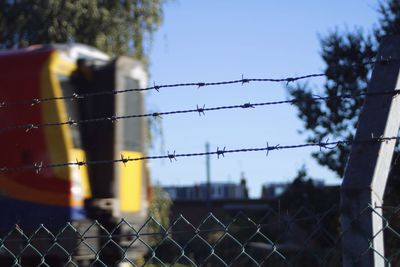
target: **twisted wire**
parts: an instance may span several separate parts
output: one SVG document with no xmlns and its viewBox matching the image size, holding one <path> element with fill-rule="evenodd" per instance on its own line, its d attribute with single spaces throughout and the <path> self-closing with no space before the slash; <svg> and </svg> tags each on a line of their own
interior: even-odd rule
<svg viewBox="0 0 400 267">
<path fill-rule="evenodd" d="M 267 156 L 271 151 L 278 150 L 284 150 L 311 147 L 318 147 L 320 150 L 325 149 L 334 149 L 340 146 L 359 144 L 376 143 L 387 142 L 393 140 L 399 140 L 399 137 L 372 137 L 367 139 L 353 140 L 346 140 L 330 141 L 328 140 L 319 142 L 298 144 L 284 145 L 279 144 L 271 146 L 267 143 L 265 147 L 231 149 L 221 148 L 217 147 L 216 151 L 202 152 L 183 153 L 177 154 L 174 150 L 173 154 L 168 151 L 166 155 L 136 157 L 136 158 L 125 157 L 122 153 L 120 159 L 119 159 L 88 161 L 81 161 L 77 160 L 74 162 L 69 162 L 50 164 L 44 164 L 43 161 L 28 165 L 16 167 L 0 167 L 0 173 L 7 173 L 12 172 L 34 170 L 38 173 L 44 169 L 65 167 L 70 166 L 79 166 L 77 167 L 101 164 L 123 163 L 125 165 L 130 162 L 138 161 L 151 160 L 168 159 L 171 161 L 177 161 L 178 158 L 195 157 L 210 155 L 217 156 L 218 159 L 225 156 L 227 154 L 238 153 L 261 152 L 267 152 Z"/>
<path fill-rule="evenodd" d="M 28 131 L 41 128 L 54 126 L 71 125 L 69 126 L 89 123 L 106 122 L 104 121 L 115 122 L 119 120 L 137 118 L 152 117 L 156 117 L 180 114 L 194 113 L 198 113 L 200 116 L 205 114 L 206 111 L 216 111 L 236 109 L 246 109 L 267 106 L 287 104 L 296 104 L 304 99 L 298 98 L 294 98 L 289 100 L 273 101 L 268 102 L 252 103 L 239 104 L 235 105 L 221 106 L 206 108 L 205 105 L 201 106 L 197 105 L 196 109 L 177 110 L 171 111 L 140 114 L 135 114 L 120 116 L 101 117 L 97 118 L 76 120 L 70 119 L 67 121 L 43 123 L 38 124 L 32 123 L 21 124 L 17 125 L 0 128 L 0 133 L 21 129 Z M 373 96 L 396 95 L 400 93 L 400 90 L 396 90 L 392 91 L 386 91 L 370 93 L 363 92 L 356 94 L 342 94 L 334 96 L 315 96 L 309 99 L 315 101 L 326 101 L 332 99 L 350 99 L 365 96 Z"/>
<path fill-rule="evenodd" d="M 200 88 L 200 87 L 215 86 L 223 85 L 242 84 L 254 82 L 273 82 L 277 83 L 284 82 L 288 83 L 293 82 L 300 80 L 326 76 L 325 74 L 319 73 L 314 73 L 316 74 L 311 74 L 299 76 L 282 78 L 243 78 L 234 80 L 213 82 L 193 82 L 183 83 L 167 84 L 155 85 L 143 88 L 134 88 L 119 90 L 114 90 L 94 92 L 90 93 L 74 94 L 62 96 L 27 99 L 23 99 L 12 101 L 0 101 L 0 108 L 25 105 L 30 105 L 32 106 L 47 102 L 59 100 L 76 100 L 99 96 L 112 95 L 131 92 L 138 92 L 147 91 L 151 90 L 160 91 L 160 89 L 170 88 L 185 87 L 194 86 Z"/>
</svg>

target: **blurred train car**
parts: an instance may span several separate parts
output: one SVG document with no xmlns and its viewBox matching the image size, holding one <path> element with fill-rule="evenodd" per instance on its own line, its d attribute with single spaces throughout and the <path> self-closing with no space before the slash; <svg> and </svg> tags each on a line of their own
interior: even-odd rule
<svg viewBox="0 0 400 267">
<path fill-rule="evenodd" d="M 80 231 L 85 230 L 94 220 L 98 220 L 105 229 L 110 230 L 116 227 L 122 217 L 135 227 L 141 226 L 147 217 L 150 195 L 150 183 L 145 161 L 136 161 L 125 164 L 96 164 L 85 166 L 71 166 L 55 168 L 39 168 L 43 165 L 81 161 L 97 161 L 123 158 L 137 158 L 145 155 L 146 122 L 142 117 L 137 119 L 88 123 L 35 128 L 28 130 L 22 129 L 2 132 L 0 140 L 0 166 L 11 168 L 37 164 L 37 169 L 24 169 L 0 174 L 0 228 L 3 233 L 17 225 L 27 233 L 36 229 L 41 224 L 57 232 L 69 222 Z M 0 128 L 24 124 L 38 124 L 119 116 L 144 113 L 144 97 L 142 92 L 119 94 L 111 93 L 115 90 L 146 87 L 147 81 L 146 72 L 140 63 L 130 58 L 121 56 L 114 59 L 95 49 L 84 45 L 65 45 L 36 46 L 25 49 L 19 49 L 0 52 L 0 100 L 6 102 L 0 110 Z M 83 260 L 89 260 L 94 256 L 71 240 L 66 243 L 64 247 L 80 251 L 73 253 Z M 5 245 L 17 254 L 23 249 L 22 243 L 5 241 Z M 104 240 L 93 239 L 89 245 L 95 249 L 104 246 Z M 94 235 L 105 234 L 96 224 L 87 231 Z M 126 225 L 121 225 L 114 233 L 128 233 L 132 230 Z M 48 253 L 47 259 L 53 257 L 56 263 L 60 253 Z M 11 255 L 0 249 L 0 258 L 4 260 Z M 86 93 L 109 92 L 91 97 L 83 97 Z M 130 251 L 136 250 L 134 257 L 140 255 L 141 248 L 132 246 Z M 123 248 L 127 240 L 120 239 L 115 241 Z M 43 242 L 36 247 L 48 249 L 48 245 Z M 61 99 L 48 101 L 42 98 L 60 98 Z M 111 255 L 114 249 L 102 250 Z M 27 260 L 32 254 L 26 252 Z M 62 99 L 67 96 L 74 96 L 74 98 Z"/>
</svg>

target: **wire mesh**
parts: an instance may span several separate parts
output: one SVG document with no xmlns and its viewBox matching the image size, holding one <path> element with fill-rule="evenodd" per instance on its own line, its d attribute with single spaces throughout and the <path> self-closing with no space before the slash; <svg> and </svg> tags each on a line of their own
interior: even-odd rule
<svg viewBox="0 0 400 267">
<path fill-rule="evenodd" d="M 292 212 L 285 210 L 278 210 L 271 207 L 250 216 L 243 211 L 233 215 L 227 214 L 221 218 L 211 213 L 195 221 L 189 221 L 183 214 L 172 220 L 168 227 L 162 225 L 156 220 L 150 217 L 142 225 L 136 226 L 123 219 L 113 225 L 104 225 L 98 221 L 81 223 L 66 223 L 64 227 L 57 229 L 41 225 L 34 229 L 22 229 L 17 225 L 12 229 L 2 233 L 0 243 L 0 266 L 169 266 L 341 266 L 342 245 L 341 238 L 346 229 L 340 229 L 338 206 L 333 206 L 323 212 L 317 212 L 304 206 Z M 400 250 L 400 207 L 384 208 L 382 219 L 383 223 L 382 231 L 385 236 L 385 255 L 381 255 L 388 265 L 398 266 Z M 360 213 L 376 212 L 383 207 L 374 207 L 369 205 Z M 371 245 L 366 251 L 375 249 Z M 355 218 L 354 223 L 359 223 Z"/>
</svg>

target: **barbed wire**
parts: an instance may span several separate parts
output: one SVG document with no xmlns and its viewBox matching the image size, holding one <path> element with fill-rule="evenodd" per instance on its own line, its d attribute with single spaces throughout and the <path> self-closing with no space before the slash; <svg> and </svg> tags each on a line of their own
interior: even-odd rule
<svg viewBox="0 0 400 267">
<path fill-rule="evenodd" d="M 186 83 L 164 84 L 158 85 L 154 84 L 153 86 L 142 88 L 134 88 L 119 90 L 112 90 L 78 94 L 74 93 L 70 95 L 27 99 L 11 100 L 4 100 L 0 101 L 0 108 L 29 105 L 32 106 L 51 101 L 64 100 L 72 100 L 85 99 L 96 96 L 113 95 L 123 93 L 155 90 L 158 92 L 164 88 L 182 87 L 191 86 L 202 87 L 235 84 L 242 84 L 253 82 L 284 82 L 288 83 L 300 80 L 319 77 L 324 77 L 328 75 L 324 73 L 315 73 L 299 76 L 295 76 L 283 78 L 246 78 L 242 75 L 241 79 L 213 82 L 190 82 Z M 395 61 L 399 61 L 400 60 L 389 57 L 379 59 L 371 58 L 363 62 L 351 64 L 352 67 L 380 64 L 388 64 Z M 341 68 L 344 66 L 338 66 L 334 68 Z"/>
<path fill-rule="evenodd" d="M 218 159 L 225 156 L 226 154 L 256 152 L 266 152 L 267 157 L 271 151 L 278 150 L 284 150 L 301 148 L 312 147 L 318 147 L 320 150 L 325 149 L 331 150 L 340 146 L 358 144 L 374 143 L 387 142 L 391 140 L 399 140 L 400 137 L 378 137 L 370 136 L 372 138 L 356 140 L 347 140 L 329 141 L 329 140 L 317 142 L 300 144 L 282 145 L 278 144 L 271 147 L 267 141 L 266 146 L 262 147 L 251 148 L 229 149 L 217 147 L 216 151 L 203 152 L 185 153 L 177 154 L 175 150 L 172 154 L 168 150 L 166 155 L 150 156 L 146 156 L 133 158 L 127 157 L 121 154 L 120 159 L 86 161 L 77 160 L 74 162 L 69 162 L 50 164 L 45 164 L 42 162 L 37 162 L 30 165 L 15 167 L 8 167 L 4 166 L 0 168 L 0 173 L 7 173 L 12 172 L 34 170 L 38 173 L 44 169 L 65 167 L 70 166 L 79 166 L 77 167 L 101 164 L 121 163 L 125 165 L 130 162 L 149 160 L 168 159 L 171 161 L 177 161 L 178 158 L 194 157 L 210 155 L 216 155 Z"/>
<path fill-rule="evenodd" d="M 213 82 L 194 82 L 182 83 L 153 85 L 145 88 L 134 88 L 119 90 L 112 90 L 79 94 L 75 93 L 70 95 L 27 99 L 12 100 L 4 100 L 0 101 L 0 108 L 29 105 L 32 106 L 47 102 L 61 100 L 80 100 L 103 95 L 113 95 L 122 93 L 148 91 L 153 90 L 158 92 L 162 89 L 166 88 L 181 87 L 194 86 L 200 88 L 200 87 L 224 85 L 237 84 L 242 84 L 254 82 L 278 82 L 276 83 L 284 82 L 288 83 L 311 78 L 323 77 L 328 76 L 324 73 L 315 73 L 306 75 L 281 78 L 246 78 L 242 75 L 241 79 Z M 398 61 L 397 59 L 389 58 L 376 59 L 372 58 L 364 62 L 352 64 L 351 66 L 368 65 L 373 65 L 378 63 L 387 64 L 393 61 Z M 342 68 L 342 66 L 338 66 L 338 68 Z"/>
<path fill-rule="evenodd" d="M 99 117 L 99 118 L 75 120 L 71 119 L 67 121 L 59 122 L 42 123 L 38 124 L 32 123 L 21 124 L 17 125 L 0 128 L 0 133 L 21 129 L 28 131 L 46 127 L 67 125 L 72 126 L 80 124 L 92 123 L 109 121 L 111 123 L 126 119 L 150 117 L 158 117 L 170 115 L 193 113 L 198 113 L 200 116 L 205 115 L 205 111 L 215 111 L 235 109 L 244 109 L 275 105 L 288 104 L 295 104 L 305 99 L 303 98 L 293 98 L 288 100 L 275 101 L 255 103 L 249 103 L 234 105 L 222 106 L 207 108 L 203 105 L 201 106 L 197 105 L 196 109 L 177 110 L 171 111 L 140 114 L 136 114 L 120 116 Z M 334 96 L 321 96 L 315 95 L 311 98 L 307 98 L 307 100 L 316 101 L 326 101 L 332 99 L 352 99 L 357 97 L 368 96 L 396 95 L 400 93 L 400 90 L 395 90 L 393 91 L 386 91 L 370 93 L 364 92 L 356 94 L 342 94 Z"/>
<path fill-rule="evenodd" d="M 166 88 L 186 87 L 193 86 L 198 87 L 217 86 L 221 85 L 244 84 L 254 82 L 275 82 L 277 83 L 284 82 L 288 83 L 293 82 L 300 80 L 319 77 L 326 76 L 325 74 L 321 73 L 315 73 L 306 75 L 282 78 L 244 78 L 242 74 L 242 79 L 231 80 L 227 81 L 209 82 L 194 82 L 182 83 L 153 85 L 153 86 L 142 88 L 134 88 L 119 90 L 112 90 L 78 94 L 74 93 L 70 95 L 63 96 L 49 97 L 28 99 L 24 99 L 12 101 L 0 101 L 0 108 L 10 107 L 14 106 L 29 105 L 34 106 L 42 103 L 59 100 L 78 100 L 97 96 L 112 95 L 131 92 L 139 92 L 152 90 L 159 91 Z"/>
</svg>

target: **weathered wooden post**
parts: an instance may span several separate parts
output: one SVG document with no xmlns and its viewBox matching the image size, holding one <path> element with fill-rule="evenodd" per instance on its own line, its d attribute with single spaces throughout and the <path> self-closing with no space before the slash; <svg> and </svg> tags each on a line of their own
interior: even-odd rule
<svg viewBox="0 0 400 267">
<path fill-rule="evenodd" d="M 383 232 L 382 210 L 378 208 L 373 209 L 368 207 L 382 206 L 384 193 L 395 146 L 396 140 L 392 140 L 373 142 L 357 143 L 357 140 L 366 140 L 381 137 L 393 137 L 397 136 L 400 124 L 400 96 L 393 94 L 367 96 L 360 116 L 355 138 L 356 143 L 353 144 L 341 188 L 341 222 L 343 234 L 342 244 L 344 266 L 385 266 Z M 400 36 L 391 36 L 383 39 L 377 57 L 378 61 L 375 65 L 368 88 L 366 93 L 375 93 L 393 91 L 400 88 L 399 74 L 400 66 Z"/>
</svg>

